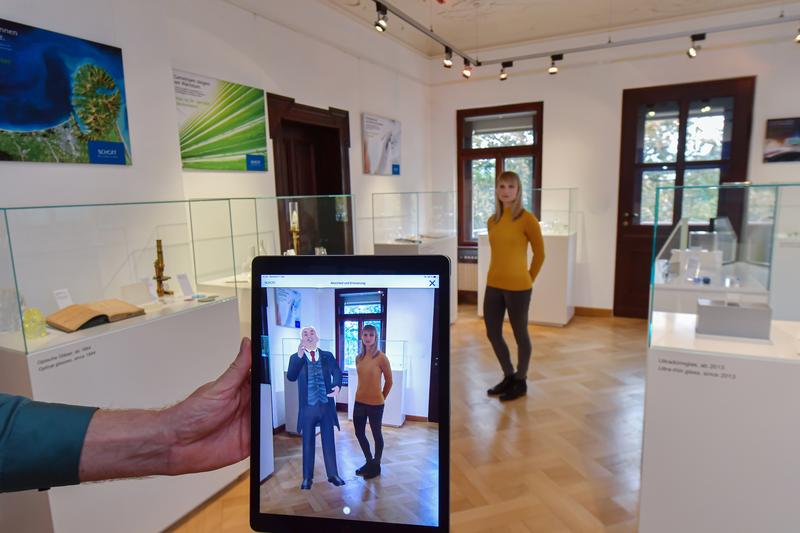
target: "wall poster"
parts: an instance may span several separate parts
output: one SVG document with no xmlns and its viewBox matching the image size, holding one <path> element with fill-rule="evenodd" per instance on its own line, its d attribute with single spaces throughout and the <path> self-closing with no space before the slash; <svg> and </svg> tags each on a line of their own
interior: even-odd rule
<svg viewBox="0 0 800 533">
<path fill-rule="evenodd" d="M 777 119 L 767 120 L 766 135 L 763 153 L 763 162 L 767 163 L 776 162 L 800 162 L 800 117 L 795 118 Z"/>
<path fill-rule="evenodd" d="M 400 121 L 366 113 L 362 113 L 362 138 L 363 170 L 364 174 L 388 175 L 400 175 L 401 149 L 401 126 Z"/>
<path fill-rule="evenodd" d="M 173 70 L 182 164 L 186 169 L 261 171 L 267 171 L 266 117 L 264 90 L 177 70 Z"/>
<path fill-rule="evenodd" d="M 122 52 L 119 48 L 6 20 L 0 18 L 0 160 L 32 162 L 83 163 L 128 165 L 132 164 L 125 94 Z"/>
<path fill-rule="evenodd" d="M 276 311 L 276 325 L 291 328 L 300 328 L 301 294 L 298 290 L 283 288 L 275 288 Z"/>
</svg>

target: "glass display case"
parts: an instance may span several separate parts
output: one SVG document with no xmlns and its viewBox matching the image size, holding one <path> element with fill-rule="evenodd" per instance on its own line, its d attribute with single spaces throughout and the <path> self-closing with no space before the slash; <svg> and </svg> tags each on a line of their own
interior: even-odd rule
<svg viewBox="0 0 800 533">
<path fill-rule="evenodd" d="M 0 210 L 2 229 L 0 233 L 0 347 L 26 353 L 55 347 L 81 337 L 98 334 L 116 327 L 116 322 L 67 333 L 42 324 L 49 317 L 66 306 L 115 299 L 143 308 L 147 318 L 183 311 L 210 301 L 212 296 L 197 294 L 197 287 L 216 277 L 234 275 L 235 267 L 232 247 L 230 205 L 228 200 L 190 201 L 13 208 Z M 147 320 L 143 316 L 128 320 Z"/>
<path fill-rule="evenodd" d="M 427 240 L 438 239 L 455 236 L 456 230 L 456 216 L 455 193 L 451 192 L 414 192 L 392 193 L 374 193 L 372 197 L 373 221 L 373 243 L 378 244 L 421 244 Z"/>
<path fill-rule="evenodd" d="M 532 190 L 533 198 L 533 211 L 539 220 L 543 235 L 567 235 L 577 231 L 577 220 L 576 216 L 577 202 L 577 188 L 537 188 Z"/>
<path fill-rule="evenodd" d="M 659 187 L 656 193 L 656 216 L 654 231 L 651 294 L 651 312 L 698 313 L 698 300 L 721 302 L 725 305 L 743 307 L 763 305 L 770 307 L 774 320 L 799 320 L 800 316 L 796 303 L 800 284 L 791 273 L 800 271 L 800 185 L 792 184 L 767 185 L 732 184 L 719 186 Z M 659 220 L 658 214 L 673 212 L 674 198 L 682 198 L 681 216 L 676 220 Z"/>
</svg>

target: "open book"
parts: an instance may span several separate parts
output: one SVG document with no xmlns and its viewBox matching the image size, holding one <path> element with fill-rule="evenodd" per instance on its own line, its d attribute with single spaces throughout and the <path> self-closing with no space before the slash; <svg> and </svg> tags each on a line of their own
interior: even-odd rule
<svg viewBox="0 0 800 533">
<path fill-rule="evenodd" d="M 68 333 L 106 323 L 113 322 L 145 314 L 144 309 L 117 299 L 110 299 L 84 304 L 74 304 L 66 307 L 52 314 L 47 317 L 47 325 Z"/>
</svg>

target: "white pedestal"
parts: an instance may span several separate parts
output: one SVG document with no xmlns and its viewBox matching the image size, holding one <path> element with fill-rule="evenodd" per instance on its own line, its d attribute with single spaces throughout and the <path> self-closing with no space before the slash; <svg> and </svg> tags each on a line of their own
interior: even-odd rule
<svg viewBox="0 0 800 533">
<path fill-rule="evenodd" d="M 29 343 L 30 354 L 0 350 L 0 388 L 9 392 L 27 394 L 36 400 L 113 408 L 160 408 L 180 401 L 201 385 L 216 378 L 229 366 L 239 345 L 237 303 L 234 298 L 210 303 L 180 302 L 155 308 L 149 306 L 146 315 L 69 334 L 57 333 Z M 248 468 L 247 460 L 217 471 L 183 476 L 125 480 L 52 489 L 44 493 L 33 491 L 0 495 L 0 531 L 73 532 L 100 531 L 133 532 L 163 530 L 231 482 Z"/>
<path fill-rule="evenodd" d="M 421 243 L 374 243 L 374 255 L 446 255 L 450 260 L 450 324 L 454 323 L 457 315 L 457 300 L 458 288 L 457 275 L 458 253 L 457 236 L 432 239 L 428 238 L 423 238 Z"/>
<path fill-rule="evenodd" d="M 795 531 L 800 520 L 800 510 L 796 496 L 800 487 L 800 464 L 797 452 L 800 447 L 800 427 L 795 423 L 800 402 L 800 358 L 798 342 L 800 322 L 773 321 L 770 342 L 695 336 L 695 315 L 655 312 L 652 327 L 652 346 L 648 352 L 640 515 L 641 533 L 741 531 Z"/>
<path fill-rule="evenodd" d="M 392 388 L 385 402 L 382 425 L 397 427 L 402 426 L 405 420 L 405 412 L 404 407 L 406 379 L 405 370 L 398 370 L 392 369 Z M 348 367 L 348 419 L 352 421 L 353 415 L 353 410 L 358 383 L 358 376 L 356 367 Z M 383 386 L 384 381 L 382 377 L 381 386 Z"/>
<path fill-rule="evenodd" d="M 800 238 L 791 238 L 783 236 L 776 239 L 773 248 L 772 267 L 770 287 L 770 303 L 773 309 L 773 317 L 778 320 L 800 320 L 800 283 L 797 283 L 797 274 L 800 270 Z"/>
<path fill-rule="evenodd" d="M 533 287 L 531 306 L 529 310 L 529 322 L 543 325 L 558 326 L 566 326 L 574 315 L 573 289 L 577 236 L 576 232 L 566 235 L 544 235 L 545 261 Z M 488 234 L 481 234 L 478 239 L 478 315 L 483 317 L 483 303 L 491 255 Z M 528 247 L 528 265 L 532 258 L 532 250 Z"/>
</svg>

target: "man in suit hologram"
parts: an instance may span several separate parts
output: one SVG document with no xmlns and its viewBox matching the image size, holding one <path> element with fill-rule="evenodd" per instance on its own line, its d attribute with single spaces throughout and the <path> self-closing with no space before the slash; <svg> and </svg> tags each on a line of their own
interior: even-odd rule
<svg viewBox="0 0 800 533">
<path fill-rule="evenodd" d="M 336 397 L 342 385 L 341 371 L 332 353 L 318 348 L 319 339 L 314 326 L 305 326 L 301 332 L 301 341 L 297 352 L 291 356 L 287 373 L 287 379 L 292 382 L 297 381 L 299 407 L 297 427 L 302 436 L 303 458 L 303 480 L 300 488 L 307 491 L 312 487 L 314 473 L 316 426 L 319 425 L 320 429 L 325 467 L 329 482 L 338 487 L 346 484 L 338 475 L 333 427 L 340 428 L 336 408 Z"/>
</svg>

